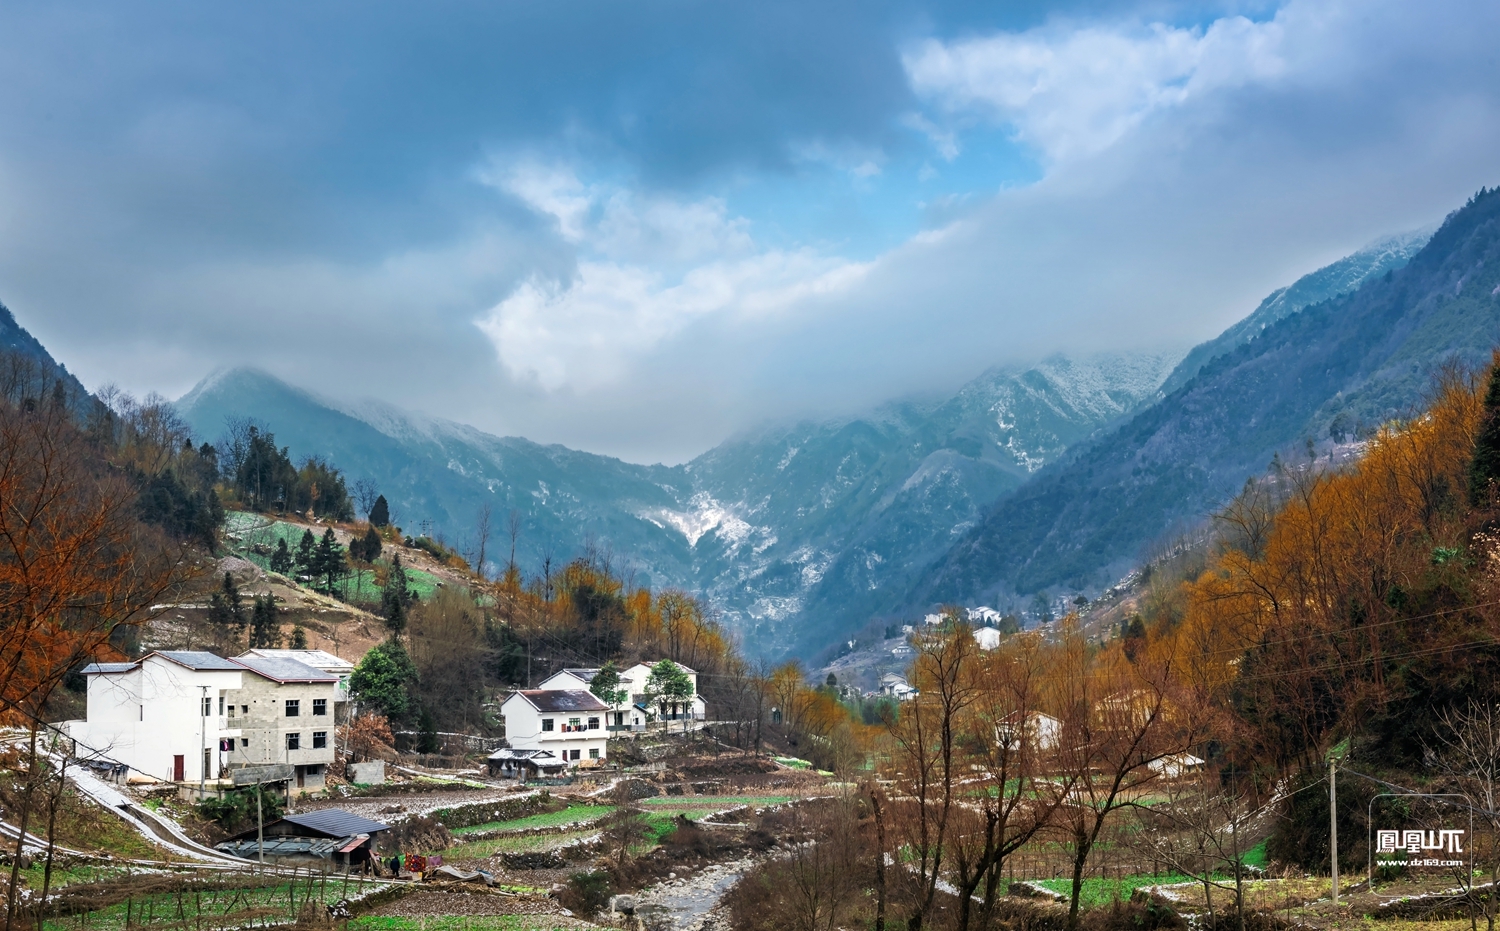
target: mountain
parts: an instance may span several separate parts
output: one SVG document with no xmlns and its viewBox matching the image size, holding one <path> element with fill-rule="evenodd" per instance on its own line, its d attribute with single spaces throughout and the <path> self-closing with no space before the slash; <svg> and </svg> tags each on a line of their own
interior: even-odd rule
<svg viewBox="0 0 1500 931">
<path fill-rule="evenodd" d="M 0 351 L 15 353 L 30 359 L 38 365 L 40 375 L 49 380 L 60 380 L 73 403 L 81 403 L 89 394 L 78 379 L 61 364 L 57 362 L 35 337 L 17 322 L 13 314 L 4 304 L 0 304 Z"/>
<path fill-rule="evenodd" d="M 1248 316 L 1230 327 L 1217 337 L 1193 348 L 1168 377 L 1161 387 L 1161 396 L 1165 397 L 1182 387 L 1209 362 L 1252 340 L 1267 327 L 1307 307 L 1354 291 L 1366 280 L 1405 266 L 1430 239 L 1434 230 L 1429 228 L 1383 238 L 1348 256 L 1304 276 L 1289 286 L 1275 290 Z"/>
<path fill-rule="evenodd" d="M 295 457 L 324 455 L 348 475 L 375 479 L 408 532 L 428 523 L 461 549 L 473 550 L 477 513 L 488 503 L 499 527 L 513 509 L 523 520 L 519 560 L 534 569 L 545 552 L 561 561 L 579 552 L 589 538 L 607 545 L 647 583 L 679 586 L 706 594 L 753 650 L 769 654 L 840 639 L 894 605 L 917 575 L 998 497 L 1011 492 L 1065 449 L 1150 399 L 1181 354 L 1165 353 L 1072 360 L 1057 356 L 1032 367 L 988 371 L 945 400 L 888 404 L 867 417 L 769 427 L 733 438 L 683 466 L 646 466 L 516 438 L 499 438 L 463 425 L 374 403 L 351 404 L 320 398 L 260 372 L 241 369 L 214 374 L 177 402 L 180 412 L 204 439 L 217 439 L 229 417 L 253 416 Z M 507 541 L 491 539 L 489 561 L 503 561 Z"/>
<path fill-rule="evenodd" d="M 1145 546 L 1181 522 L 1200 520 L 1279 453 L 1305 441 L 1345 440 L 1413 409 L 1428 388 L 1434 369 L 1449 358 L 1476 365 L 1486 362 L 1500 332 L 1500 193 L 1482 191 L 1463 208 L 1453 213 L 1406 265 L 1366 279 L 1352 293 L 1324 301 L 1255 328 L 1255 336 L 1204 362 L 1182 385 L 1112 430 L 1081 445 L 989 510 L 947 554 L 927 569 L 907 600 L 912 604 L 979 599 L 994 591 L 1097 590 L 1137 560 Z"/>
</svg>

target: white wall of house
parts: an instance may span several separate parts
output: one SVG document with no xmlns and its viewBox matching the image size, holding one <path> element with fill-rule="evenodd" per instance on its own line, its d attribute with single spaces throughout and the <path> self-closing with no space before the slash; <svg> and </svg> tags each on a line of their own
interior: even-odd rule
<svg viewBox="0 0 1500 931">
<path fill-rule="evenodd" d="M 567 670 L 563 670 L 542 681 L 536 688 L 544 690 L 589 690 L 590 682 L 578 676 Z"/>
<path fill-rule="evenodd" d="M 515 693 L 502 704 L 501 710 L 505 721 L 506 739 L 513 748 L 549 750 L 572 767 L 590 761 L 601 761 L 607 758 L 606 746 L 605 711 L 541 712 L 520 693 Z"/>
<path fill-rule="evenodd" d="M 630 699 L 613 709 L 617 712 L 625 711 L 640 719 L 640 711 L 634 706 L 644 701 L 647 682 L 651 674 L 652 664 L 639 663 L 620 673 L 622 690 L 628 691 Z M 698 677 L 696 671 L 678 664 L 686 673 L 693 684 L 694 694 L 692 701 L 685 707 L 669 703 L 660 703 L 650 710 L 656 720 L 681 720 L 690 713 L 692 720 L 706 720 L 706 704 L 698 690 Z M 642 719 L 630 723 L 641 724 L 647 723 Z"/>
<path fill-rule="evenodd" d="M 151 654 L 123 670 L 88 674 L 87 719 L 69 723 L 69 734 L 77 743 L 80 758 L 99 757 L 123 763 L 139 774 L 154 778 L 190 782 L 218 779 L 228 755 L 220 751 L 220 741 L 241 736 L 224 713 L 225 695 L 242 687 L 242 672 L 222 670 L 196 670 L 156 654 Z M 112 670 L 125 664 L 108 664 L 103 668 Z M 205 716 L 204 697 L 209 705 Z"/>
</svg>

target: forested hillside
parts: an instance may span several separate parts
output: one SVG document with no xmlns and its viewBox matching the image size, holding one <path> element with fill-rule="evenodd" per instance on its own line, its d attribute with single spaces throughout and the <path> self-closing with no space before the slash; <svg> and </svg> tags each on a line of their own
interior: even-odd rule
<svg viewBox="0 0 1500 931">
<path fill-rule="evenodd" d="M 1434 370 L 1450 359 L 1473 364 L 1486 360 L 1500 332 L 1500 193 L 1484 190 L 1449 218 L 1405 268 L 1389 271 L 1347 296 L 1323 302 L 1265 327 L 1257 337 L 1209 363 L 1182 387 L 1106 435 L 1085 444 L 998 505 L 929 571 L 910 598 L 913 603 L 973 600 L 995 590 L 1096 589 L 1110 583 L 1141 557 L 1146 546 L 1182 523 L 1200 521 L 1252 476 L 1263 472 L 1276 453 L 1311 442 L 1320 448 L 1368 435 L 1380 424 L 1420 405 Z"/>
</svg>

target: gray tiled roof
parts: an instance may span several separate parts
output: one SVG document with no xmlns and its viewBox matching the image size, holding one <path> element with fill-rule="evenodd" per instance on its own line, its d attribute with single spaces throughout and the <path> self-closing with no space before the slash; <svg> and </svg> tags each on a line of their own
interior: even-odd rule
<svg viewBox="0 0 1500 931">
<path fill-rule="evenodd" d="M 600 668 L 567 668 L 562 671 L 571 675 L 587 683 L 591 683 L 595 676 L 600 672 Z"/>
<path fill-rule="evenodd" d="M 608 706 L 590 692 L 584 690 L 569 689 L 565 690 L 523 690 L 516 693 L 531 704 L 540 712 L 603 712 L 609 710 Z"/>
<path fill-rule="evenodd" d="M 286 649 L 252 648 L 242 655 L 253 655 L 271 658 L 289 658 L 320 669 L 328 670 L 341 669 L 354 670 L 355 664 L 322 650 L 306 649 L 302 650 Z"/>
<path fill-rule="evenodd" d="M 337 683 L 338 677 L 289 657 L 269 657 L 251 652 L 236 657 L 233 662 L 266 678 L 282 682 Z"/>
<path fill-rule="evenodd" d="M 91 663 L 80 672 L 84 675 L 121 673 L 136 668 L 137 664 L 132 662 L 113 662 L 109 663 Z"/>
<path fill-rule="evenodd" d="M 241 672 L 242 668 L 233 662 L 206 651 L 154 651 L 153 655 L 160 656 L 192 669 L 202 671 L 215 671 L 220 670 Z"/>
<path fill-rule="evenodd" d="M 347 837 L 360 834 L 373 834 L 390 828 L 386 824 L 362 817 L 340 809 L 332 808 L 302 813 L 285 815 L 282 820 L 298 826 L 334 837 Z"/>
</svg>

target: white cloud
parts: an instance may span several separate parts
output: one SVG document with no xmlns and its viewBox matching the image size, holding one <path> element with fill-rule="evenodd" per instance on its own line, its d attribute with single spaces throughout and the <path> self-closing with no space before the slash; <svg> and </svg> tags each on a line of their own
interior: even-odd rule
<svg viewBox="0 0 1500 931">
<path fill-rule="evenodd" d="M 914 91 L 949 114 L 979 114 L 1013 126 L 1019 139 L 1038 148 L 1050 163 L 1091 155 L 1106 149 L 1155 111 L 1176 107 L 1210 91 L 1273 78 L 1285 69 L 1280 54 L 1284 26 L 1278 21 L 1256 23 L 1239 16 L 1217 20 L 1205 30 L 1177 28 L 1158 23 L 1144 26 L 1069 26 L 1056 24 L 1031 30 L 951 41 L 926 40 L 902 56 Z M 953 143 L 940 143 L 946 157 Z"/>
<path fill-rule="evenodd" d="M 722 199 L 681 200 L 640 194 L 604 184 L 584 185 L 570 170 L 525 164 L 503 171 L 487 170 L 480 177 L 519 198 L 534 211 L 553 217 L 562 236 L 577 247 L 580 257 L 573 275 L 565 281 L 539 273 L 529 277 L 476 323 L 494 344 L 498 357 L 513 376 L 532 381 L 547 390 L 592 391 L 626 379 L 639 359 L 699 320 L 714 316 L 745 320 L 778 312 L 798 302 L 838 292 L 862 277 L 865 266 L 810 251 L 757 248 L 745 219 L 730 216 Z"/>
</svg>

